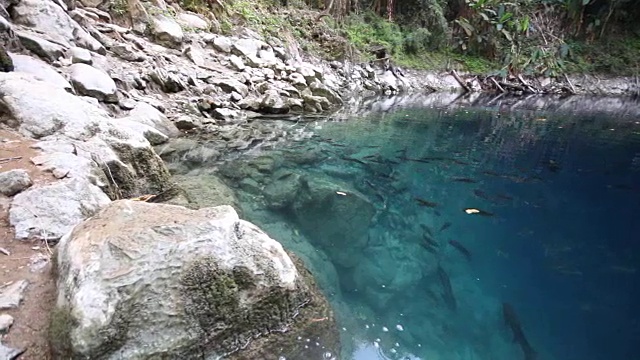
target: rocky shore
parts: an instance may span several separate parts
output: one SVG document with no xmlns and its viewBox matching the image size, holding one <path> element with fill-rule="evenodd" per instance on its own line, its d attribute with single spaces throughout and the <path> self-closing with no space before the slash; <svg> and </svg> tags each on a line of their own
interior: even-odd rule
<svg viewBox="0 0 640 360">
<path fill-rule="evenodd" d="M 57 358 L 131 359 L 190 354 L 215 355 L 232 354 L 237 358 L 269 358 L 278 351 L 307 359 L 337 356 L 339 349 L 334 319 L 324 298 L 301 263 L 259 229 L 239 218 L 232 193 L 213 176 L 209 189 L 191 188 L 188 179 L 173 178 L 163 159 L 180 156 L 180 167 L 216 160 L 221 151 L 241 150 L 290 136 L 286 128 L 260 121 L 274 115 L 297 121 L 300 114 L 338 114 L 365 107 L 365 100 L 380 95 L 419 94 L 410 101 L 424 101 L 426 92 L 435 104 L 451 104 L 455 98 L 478 99 L 478 79 L 469 75 L 396 70 L 348 62 L 326 62 L 303 53 L 295 42 L 265 37 L 249 29 L 237 29 L 232 37 L 214 34 L 207 19 L 162 0 L 140 4 L 127 20 L 105 1 L 19 0 L 1 3 L 0 30 L 2 43 L 0 82 L 0 187 L 3 218 L 0 248 L 0 359 L 42 359 L 51 350 Z M 572 89 L 572 93 L 629 95 L 637 92 L 636 83 L 625 79 L 602 80 L 592 77 L 537 80 L 539 89 Z M 324 343 L 315 347 L 301 346 L 294 338 L 324 338 Z M 45 340 L 48 322 L 59 336 Z M 56 304 L 37 303 L 28 296 L 41 296 Z M 28 332 L 29 322 L 37 323 L 38 331 Z M 209 140 L 203 147 L 195 138 Z M 390 100 L 389 107 L 398 106 L 397 100 Z"/>
</svg>

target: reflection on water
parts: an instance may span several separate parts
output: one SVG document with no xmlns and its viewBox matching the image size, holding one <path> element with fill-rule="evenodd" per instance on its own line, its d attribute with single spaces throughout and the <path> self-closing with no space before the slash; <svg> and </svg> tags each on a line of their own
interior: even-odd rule
<svg viewBox="0 0 640 360">
<path fill-rule="evenodd" d="M 269 149 L 255 149 L 221 166 L 218 172 L 238 194 L 245 218 L 254 222 L 305 261 L 334 306 L 341 326 L 344 359 L 581 359 L 633 359 L 640 348 L 640 304 L 638 213 L 640 209 L 640 126 L 635 120 L 523 112 L 512 113 L 481 110 L 405 109 L 342 122 L 312 122 L 293 126 L 290 131 L 308 134 L 306 139 Z"/>
</svg>

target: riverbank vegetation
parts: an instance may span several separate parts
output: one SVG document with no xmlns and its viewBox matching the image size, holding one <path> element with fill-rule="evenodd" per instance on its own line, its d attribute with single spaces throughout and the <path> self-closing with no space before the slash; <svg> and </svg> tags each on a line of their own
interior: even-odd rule
<svg viewBox="0 0 640 360">
<path fill-rule="evenodd" d="M 483 0 L 263 0 L 258 2 L 243 0 L 183 0 L 183 6 L 200 12 L 204 9 L 219 22 L 221 31 L 231 32 L 234 25 L 249 25 L 267 34 L 282 38 L 285 33 L 296 37 L 304 49 L 330 60 L 340 60 L 347 57 L 359 60 L 374 59 L 374 50 L 384 48 L 394 64 L 406 67 L 439 70 L 458 69 L 480 74 L 522 74 L 555 76 L 565 73 L 580 73 L 634 76 L 640 71 L 640 23 L 636 21 L 640 13 L 640 1 L 628 0 L 517 0 L 511 1 Z"/>
</svg>

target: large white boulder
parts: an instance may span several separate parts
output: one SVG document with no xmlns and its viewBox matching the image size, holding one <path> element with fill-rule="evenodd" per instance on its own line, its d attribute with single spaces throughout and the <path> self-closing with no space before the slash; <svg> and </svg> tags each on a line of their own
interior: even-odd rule
<svg viewBox="0 0 640 360">
<path fill-rule="evenodd" d="M 241 220 L 231 206 L 223 206 L 191 210 L 179 206 L 147 203 L 129 200 L 117 200 L 61 238 L 57 249 L 58 297 L 52 325 L 57 331 L 52 340 L 53 351 L 65 358 L 135 359 L 167 358 L 201 358 L 212 359 L 225 355 L 232 359 L 276 358 L 280 355 L 290 358 L 320 359 L 326 351 L 337 355 L 333 320 L 327 312 L 326 303 L 304 271 L 300 272 L 280 244 L 251 223 Z M 304 348 L 298 337 L 312 336 L 309 331 L 320 331 L 313 338 L 323 342 L 324 349 L 318 346 Z M 323 316 L 325 320 L 316 324 L 310 319 Z"/>
</svg>

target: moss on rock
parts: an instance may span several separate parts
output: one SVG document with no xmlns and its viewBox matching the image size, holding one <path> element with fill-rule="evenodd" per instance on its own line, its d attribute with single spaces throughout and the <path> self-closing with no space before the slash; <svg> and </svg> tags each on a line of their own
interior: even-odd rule
<svg viewBox="0 0 640 360">
<path fill-rule="evenodd" d="M 48 334 L 50 350 L 53 359 L 72 359 L 72 354 L 71 331 L 77 324 L 76 320 L 72 315 L 69 309 L 65 308 L 55 308 L 51 314 Z"/>
<path fill-rule="evenodd" d="M 255 275 L 246 267 L 237 267 L 231 270 L 220 269 L 215 263 L 214 259 L 202 258 L 189 265 L 185 270 L 181 278 L 183 289 L 185 312 L 199 331 L 199 343 L 201 347 L 197 352 L 203 354 L 227 355 L 234 359 L 278 358 L 278 354 L 284 353 L 303 355 L 311 349 L 304 349 L 304 344 L 297 340 L 300 335 L 310 336 L 316 330 L 320 330 L 316 338 L 331 338 L 332 349 L 337 349 L 338 340 L 335 324 L 332 316 L 328 315 L 328 304 L 317 288 L 310 274 L 305 270 L 300 261 L 296 259 L 296 266 L 305 274 L 297 279 L 295 290 L 280 287 L 262 288 L 255 282 Z M 311 319 L 317 317 L 323 318 L 322 324 L 314 325 Z M 310 358 L 306 356 L 292 358 Z"/>
<path fill-rule="evenodd" d="M 9 72 L 14 71 L 14 66 L 12 58 L 9 56 L 4 46 L 0 45 L 0 71 L 5 72 Z"/>
</svg>

